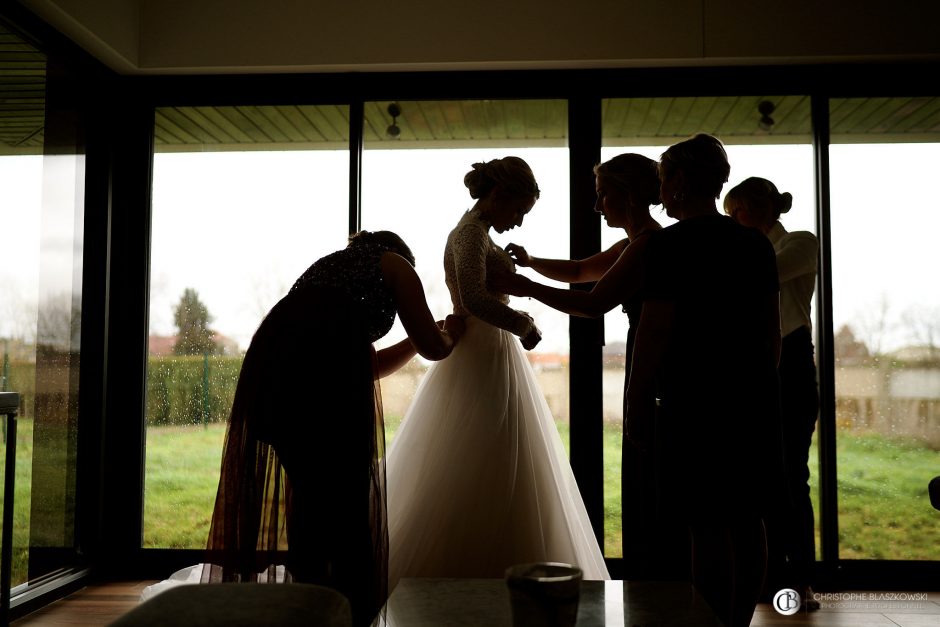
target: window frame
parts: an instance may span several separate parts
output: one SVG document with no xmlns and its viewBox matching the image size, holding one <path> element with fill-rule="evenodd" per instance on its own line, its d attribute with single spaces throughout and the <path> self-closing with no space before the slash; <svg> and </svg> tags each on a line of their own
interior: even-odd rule
<svg viewBox="0 0 940 627">
<path fill-rule="evenodd" d="M 915 95 L 940 96 L 940 84 L 913 86 L 903 77 L 938 75 L 940 61 L 762 66 L 424 72 L 197 76 L 118 76 L 18 4 L 4 5 L 2 18 L 36 35 L 44 51 L 67 60 L 73 80 L 87 87 L 85 234 L 83 277 L 83 344 L 77 473 L 76 536 L 84 564 L 12 599 L 11 619 L 23 615 L 81 586 L 89 577 L 161 579 L 174 570 L 202 559 L 201 550 L 143 549 L 143 467 L 151 189 L 154 110 L 160 106 L 264 104 L 343 104 L 350 107 L 350 188 L 348 214 L 350 232 L 359 229 L 363 102 L 398 99 L 414 100 L 528 98 L 568 100 L 572 257 L 583 257 L 600 250 L 600 217 L 573 209 L 595 201 L 591 169 L 601 155 L 600 106 L 604 98 L 802 93 L 811 97 L 817 218 L 821 260 L 816 315 L 821 404 L 819 424 L 821 555 L 817 573 L 821 586 L 867 588 L 890 585 L 915 588 L 940 579 L 940 561 L 839 560 L 835 441 L 835 397 L 831 310 L 831 236 L 829 220 L 828 99 L 838 97 Z M 601 351 L 603 320 L 573 320 L 571 326 L 571 461 L 598 537 L 603 531 Z M 622 570 L 618 558 L 607 561 L 614 578 Z"/>
</svg>

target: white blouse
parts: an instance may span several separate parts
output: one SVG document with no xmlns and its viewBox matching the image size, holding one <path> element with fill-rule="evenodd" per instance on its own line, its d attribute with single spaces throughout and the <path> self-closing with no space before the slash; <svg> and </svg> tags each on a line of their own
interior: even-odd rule
<svg viewBox="0 0 940 627">
<path fill-rule="evenodd" d="M 811 304 L 815 288 L 818 263 L 818 241 L 815 235 L 807 231 L 787 232 L 778 220 L 767 235 L 775 248 L 780 290 L 781 328 L 783 337 L 803 326 L 812 329 Z"/>
</svg>

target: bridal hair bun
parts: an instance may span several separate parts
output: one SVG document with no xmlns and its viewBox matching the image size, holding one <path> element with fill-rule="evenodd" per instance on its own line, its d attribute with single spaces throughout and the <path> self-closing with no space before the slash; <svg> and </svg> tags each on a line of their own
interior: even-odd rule
<svg viewBox="0 0 940 627">
<path fill-rule="evenodd" d="M 780 215 L 789 211 L 792 206 L 792 195 L 788 192 L 780 193 L 774 183 L 767 179 L 760 177 L 749 177 L 728 191 L 724 201 L 725 208 L 729 208 L 736 204 L 742 204 L 748 207 L 761 209 L 767 212 L 769 222 L 777 221 Z"/>
<path fill-rule="evenodd" d="M 513 156 L 508 156 L 500 159 L 496 159 L 486 162 L 480 162 L 472 164 L 472 170 L 465 175 L 464 182 L 470 193 L 471 198 L 476 200 L 486 197 L 494 189 L 498 187 L 510 194 L 538 198 L 540 193 L 537 183 L 530 167 L 523 159 Z"/>
<path fill-rule="evenodd" d="M 778 207 L 781 214 L 786 213 L 791 209 L 792 205 L 792 194 L 788 192 L 784 192 L 779 195 L 778 203 Z"/>
</svg>

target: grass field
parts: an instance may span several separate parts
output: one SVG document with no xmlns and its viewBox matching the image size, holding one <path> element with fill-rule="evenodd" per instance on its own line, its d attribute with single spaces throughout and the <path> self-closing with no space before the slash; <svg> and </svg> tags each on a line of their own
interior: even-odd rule
<svg viewBox="0 0 940 627">
<path fill-rule="evenodd" d="M 840 433 L 838 444 L 839 527 L 840 557 L 850 559 L 940 560 L 940 513 L 931 507 L 927 495 L 927 482 L 940 473 L 940 453 L 915 442 L 875 436 Z M 203 548 L 217 486 L 224 425 L 216 424 L 210 426 L 149 428 L 147 435 L 146 460 L 144 546 L 159 548 Z M 29 533 L 32 444 L 32 420 L 19 420 L 14 519 L 14 586 L 24 580 Z M 611 557 L 620 556 L 620 446 L 622 435 L 617 425 L 608 425 L 604 433 L 605 554 Z M 386 423 L 391 437 L 401 420 L 391 416 Z M 559 423 L 559 432 L 567 448 L 568 425 Z M 814 466 L 812 483 L 815 502 L 817 476 Z"/>
</svg>

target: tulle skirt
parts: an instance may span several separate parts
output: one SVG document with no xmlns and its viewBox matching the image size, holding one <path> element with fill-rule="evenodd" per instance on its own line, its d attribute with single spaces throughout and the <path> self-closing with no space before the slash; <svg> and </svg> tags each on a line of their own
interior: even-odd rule
<svg viewBox="0 0 940 627">
<path fill-rule="evenodd" d="M 610 578 L 552 416 L 525 353 L 516 336 L 471 317 L 464 335 L 449 357 L 432 365 L 423 379 L 386 456 L 389 538 L 389 591 L 404 577 L 502 577 L 508 565 L 535 561 L 560 561 L 581 566 L 586 580 Z"/>
<path fill-rule="evenodd" d="M 350 599 L 355 625 L 370 624 L 386 600 L 387 541 L 384 466 L 384 427 L 375 353 L 356 305 L 334 290 L 312 286 L 289 293 L 273 308 L 256 331 L 242 365 L 226 435 L 218 492 L 209 532 L 201 582 L 304 582 L 334 587 Z M 178 573 L 177 579 L 189 577 L 188 573 Z"/>
</svg>

